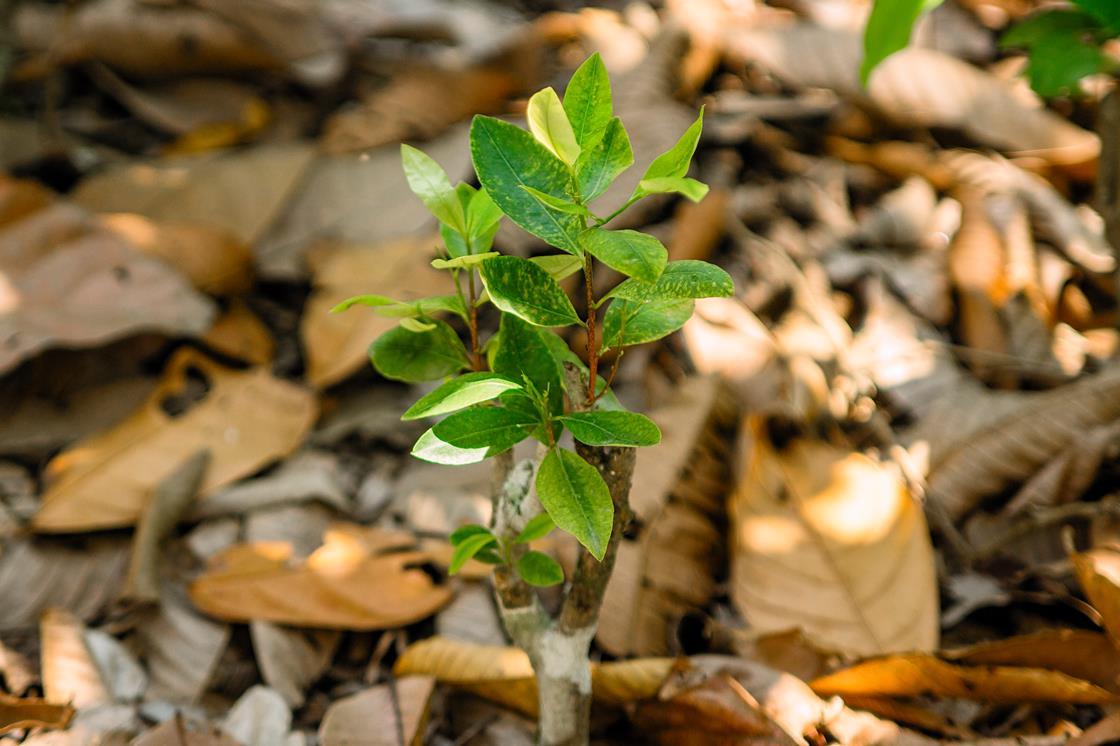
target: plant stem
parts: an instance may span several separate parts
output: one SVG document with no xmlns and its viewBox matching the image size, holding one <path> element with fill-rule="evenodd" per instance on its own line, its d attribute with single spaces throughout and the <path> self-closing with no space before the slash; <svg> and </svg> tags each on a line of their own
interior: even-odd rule
<svg viewBox="0 0 1120 746">
<path fill-rule="evenodd" d="M 589 408 L 596 400 L 598 358 L 598 344 L 596 336 L 596 312 L 592 274 L 592 260 L 590 254 L 585 254 L 584 268 L 587 308 L 587 351 L 589 375 L 588 387 L 586 401 Z"/>
<path fill-rule="evenodd" d="M 629 200 L 616 210 L 604 218 L 600 219 L 597 219 L 597 226 L 601 226 L 608 223 L 627 209 L 641 198 L 640 196 L 633 196 Z"/>
<path fill-rule="evenodd" d="M 478 324 L 478 311 L 476 301 L 475 273 L 473 269 L 469 269 L 468 281 L 469 297 L 469 311 L 470 319 L 469 323 L 472 360 L 473 367 L 475 371 L 482 371 L 484 368 L 482 362 L 479 345 Z"/>
</svg>

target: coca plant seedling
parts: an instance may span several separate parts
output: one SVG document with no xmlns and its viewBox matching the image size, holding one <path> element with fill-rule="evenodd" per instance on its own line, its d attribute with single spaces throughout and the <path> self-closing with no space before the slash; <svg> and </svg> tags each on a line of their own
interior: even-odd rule
<svg viewBox="0 0 1120 746">
<path fill-rule="evenodd" d="M 614 218 L 650 194 L 676 193 L 695 201 L 707 194 L 707 185 L 686 176 L 701 134 L 702 112 L 672 148 L 652 161 L 625 203 L 600 209 L 596 201 L 634 161 L 627 130 L 613 113 L 609 78 L 597 54 L 576 70 L 562 98 L 548 87 L 528 99 L 528 130 L 494 117 L 475 116 L 470 131 L 471 156 L 481 187 L 452 183 L 438 164 L 420 150 L 402 144 L 403 167 L 410 187 L 439 221 L 443 255 L 431 264 L 451 274 L 456 293 L 406 302 L 372 294 L 348 299 L 334 310 L 362 305 L 401 322 L 373 342 L 370 352 L 374 367 L 383 377 L 407 382 L 444 381 L 404 412 L 403 420 L 441 418 L 415 442 L 412 455 L 429 462 L 460 465 L 493 459 L 496 471 L 492 524 L 463 526 L 452 534 L 454 574 L 471 558 L 491 564 L 503 622 L 512 639 L 529 654 L 540 686 L 540 742 L 551 745 L 587 743 L 590 702 L 589 649 L 620 534 L 631 516 L 628 499 L 636 448 L 658 444 L 661 431 L 647 416 L 625 410 L 610 389 L 624 350 L 671 335 L 691 316 L 696 298 L 728 296 L 734 290 L 728 274 L 703 261 L 668 261 L 666 248 L 653 235 L 607 227 Z M 555 252 L 527 259 L 493 251 L 493 240 L 503 216 L 546 242 Z M 572 534 L 583 548 L 571 577 L 550 556 L 529 546 L 556 529 Z M 598 261 L 628 278 L 604 293 L 593 285 Z M 580 314 L 558 281 L 582 272 L 584 314 Z M 548 614 L 534 589 L 564 584 L 559 611 Z M 484 340 L 478 309 L 490 303 L 501 313 L 498 330 Z M 561 335 L 573 326 L 586 331 L 586 366 Z M 523 440 L 537 441 L 536 455 L 515 464 L 511 449 Z M 609 369 L 599 362 L 608 351 L 615 354 Z M 456 316 L 467 332 L 460 334 L 448 320 Z M 564 445 L 569 432 L 575 447 Z"/>
</svg>

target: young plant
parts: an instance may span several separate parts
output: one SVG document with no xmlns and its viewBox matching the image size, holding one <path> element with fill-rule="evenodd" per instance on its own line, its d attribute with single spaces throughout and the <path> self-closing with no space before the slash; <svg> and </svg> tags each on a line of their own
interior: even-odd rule
<svg viewBox="0 0 1120 746">
<path fill-rule="evenodd" d="M 612 230 L 606 226 L 629 206 L 654 193 L 678 193 L 699 201 L 708 187 L 686 175 L 701 133 L 702 112 L 672 148 L 653 160 L 627 201 L 601 217 L 592 204 L 634 162 L 630 142 L 621 120 L 613 115 L 610 82 L 597 54 L 576 70 L 562 99 L 549 87 L 528 100 L 528 130 L 492 117 L 476 116 L 470 131 L 471 156 L 481 187 L 451 183 L 441 168 L 422 152 L 403 144 L 402 158 L 409 185 L 439 221 L 444 255 L 432 265 L 451 274 L 456 294 L 405 302 L 372 295 L 350 298 L 334 310 L 363 304 L 379 314 L 400 318 L 400 325 L 379 337 L 369 349 L 374 367 L 386 378 L 409 382 L 445 381 L 406 410 L 403 420 L 441 418 L 416 441 L 412 455 L 439 464 L 467 464 L 493 458 L 496 473 L 491 524 L 463 526 L 452 534 L 454 574 L 471 558 L 491 564 L 503 623 L 514 642 L 528 653 L 539 683 L 541 744 L 582 744 L 588 741 L 590 702 L 589 650 L 620 535 L 631 517 L 628 500 L 636 448 L 660 442 L 659 428 L 645 416 L 624 410 L 609 389 L 625 348 L 663 338 L 686 323 L 696 298 L 731 295 L 733 282 L 723 270 L 702 261 L 667 261 L 667 250 L 656 238 L 633 230 Z M 526 259 L 493 251 L 493 238 L 504 215 L 560 252 Z M 573 573 L 568 579 L 558 562 L 530 545 L 557 528 L 574 536 L 583 547 Z M 593 286 L 597 261 L 629 278 L 603 294 Z M 584 312 L 581 316 L 557 280 L 582 272 Z M 485 341 L 478 320 L 480 307 L 490 303 L 500 311 L 499 329 Z M 572 326 L 586 332 L 586 366 L 560 334 Z M 564 585 L 558 612 L 547 613 L 535 588 Z M 511 449 L 523 440 L 536 440 L 536 455 L 515 464 Z M 606 352 L 616 353 L 608 372 L 599 363 Z M 467 331 L 463 338 L 446 319 L 455 317 Z"/>
</svg>

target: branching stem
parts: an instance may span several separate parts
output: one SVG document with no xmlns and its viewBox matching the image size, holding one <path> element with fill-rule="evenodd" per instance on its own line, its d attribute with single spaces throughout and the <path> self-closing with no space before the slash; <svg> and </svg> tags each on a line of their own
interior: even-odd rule
<svg viewBox="0 0 1120 746">
<path fill-rule="evenodd" d="M 586 291 L 587 313 L 587 350 L 589 377 L 586 401 L 589 408 L 595 402 L 598 362 L 598 345 L 596 323 L 596 311 L 593 284 L 592 257 L 586 253 L 584 264 L 584 274 Z"/>
</svg>

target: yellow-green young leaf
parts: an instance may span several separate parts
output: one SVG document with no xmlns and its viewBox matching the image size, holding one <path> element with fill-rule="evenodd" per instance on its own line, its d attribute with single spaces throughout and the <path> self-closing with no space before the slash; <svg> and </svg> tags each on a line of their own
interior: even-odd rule
<svg viewBox="0 0 1120 746">
<path fill-rule="evenodd" d="M 609 266 L 625 275 L 651 283 L 656 282 L 666 265 L 668 253 L 665 247 L 655 237 L 632 230 L 609 230 L 601 228 L 592 228 L 585 233 L 584 246 L 585 250 Z"/>
<path fill-rule="evenodd" d="M 427 332 L 435 329 L 435 324 L 431 322 L 426 321 L 413 317 L 405 317 L 400 320 L 400 326 L 409 331 L 417 333 Z"/>
<path fill-rule="evenodd" d="M 643 175 L 642 181 L 664 178 L 677 178 L 685 176 L 699 141 L 702 129 L 703 111 L 702 106 L 697 118 L 672 148 L 660 155 L 652 162 Z M 635 194 L 640 193 L 636 187 Z"/>
<path fill-rule="evenodd" d="M 692 315 L 694 300 L 658 300 L 639 302 L 616 299 L 611 302 L 604 317 L 602 350 L 613 349 L 654 341 L 660 339 L 681 328 Z"/>
<path fill-rule="evenodd" d="M 568 429 L 576 440 L 588 445 L 603 446 L 638 447 L 655 445 L 661 441 L 661 432 L 655 423 L 644 415 L 626 411 L 590 411 L 573 413 L 558 418 Z"/>
<path fill-rule="evenodd" d="M 554 447 L 548 451 L 540 466 L 535 483 L 539 500 L 558 527 L 573 535 L 598 561 L 603 559 L 613 526 L 614 508 L 607 486 L 597 470 L 572 451 Z"/>
<path fill-rule="evenodd" d="M 538 551 L 529 551 L 518 560 L 516 567 L 518 574 L 527 584 L 538 587 L 548 587 L 560 584 L 564 579 L 563 570 L 559 564 L 548 555 Z"/>
<path fill-rule="evenodd" d="M 734 293 L 733 280 L 724 270 L 710 263 L 698 260 L 680 260 L 668 263 L 658 280 L 652 284 L 634 280 L 625 281 L 614 288 L 606 297 L 636 301 L 659 300 L 679 300 L 712 297 L 729 297 Z"/>
<path fill-rule="evenodd" d="M 393 299 L 382 295 L 364 294 L 345 299 L 330 309 L 330 313 L 339 313 L 347 310 L 357 305 L 361 305 L 371 307 L 377 307 L 388 306 L 399 303 Z"/>
<path fill-rule="evenodd" d="M 620 119 L 614 116 L 610 121 L 603 135 L 592 147 L 584 149 L 575 166 L 578 189 L 584 203 L 588 203 L 602 194 L 614 181 L 623 172 L 633 164 L 634 158 L 628 135 Z"/>
<path fill-rule="evenodd" d="M 475 372 L 460 376 L 445 383 L 416 402 L 402 415 L 401 420 L 412 420 L 452 413 L 469 406 L 494 399 L 506 391 L 523 389 L 521 384 L 496 374 L 483 372 Z"/>
<path fill-rule="evenodd" d="M 401 153 L 403 168 L 410 188 L 439 220 L 465 235 L 467 231 L 465 214 L 462 204 L 445 171 L 430 157 L 421 151 L 408 145 L 401 144 Z"/>
<path fill-rule="evenodd" d="M 687 177 L 659 177 L 657 178 L 643 179 L 639 184 L 639 191 L 646 194 L 663 193 L 679 193 L 694 202 L 699 202 L 709 192 L 709 186 L 697 180 Z"/>
<path fill-rule="evenodd" d="M 482 462 L 488 455 L 488 447 L 466 449 L 457 447 L 440 439 L 434 432 L 434 428 L 430 428 L 418 438 L 413 447 L 411 455 L 423 461 L 445 465 L 464 465 Z"/>
<path fill-rule="evenodd" d="M 548 535 L 555 527 L 555 523 L 551 517 L 546 513 L 541 513 L 530 520 L 516 538 L 514 543 L 528 543 L 542 538 Z"/>
<path fill-rule="evenodd" d="M 486 252 L 479 254 L 472 254 L 460 256 L 447 260 L 437 258 L 431 261 L 431 266 L 437 269 L 461 269 L 475 266 L 480 264 L 487 259 L 499 256 L 499 252 Z"/>
<path fill-rule="evenodd" d="M 486 535 L 492 535 L 491 531 L 487 528 L 481 525 L 475 524 L 468 524 L 455 529 L 450 535 L 448 541 L 453 546 L 457 546 L 470 536 L 485 534 Z"/>
<path fill-rule="evenodd" d="M 331 309 L 332 314 L 344 311 L 356 305 L 372 307 L 377 315 L 393 318 L 411 318 L 430 315 L 441 312 L 455 313 L 466 320 L 467 316 L 466 309 L 461 299 L 456 295 L 432 296 L 409 302 L 398 301 L 381 295 L 360 295 L 347 299 Z"/>
<path fill-rule="evenodd" d="M 582 149 L 586 149 L 598 143 L 606 129 L 612 113 L 612 96 L 609 78 L 605 67 L 598 53 L 594 53 L 575 71 L 565 91 L 563 105 L 577 142 Z"/>
<path fill-rule="evenodd" d="M 522 186 L 522 188 L 546 207 L 565 213 L 576 215 L 584 215 L 588 213 L 587 208 L 582 205 L 577 204 L 569 200 L 557 198 L 528 186 Z"/>
<path fill-rule="evenodd" d="M 554 89 L 549 87 L 535 93 L 528 101 L 527 117 L 530 130 L 535 138 L 561 160 L 570 165 L 574 164 L 580 153 L 580 146 L 577 141 L 570 122 L 562 104 Z"/>
<path fill-rule="evenodd" d="M 580 257 L 569 254 L 557 254 L 531 257 L 530 261 L 542 268 L 555 280 L 560 281 L 583 269 L 583 261 Z"/>
<path fill-rule="evenodd" d="M 415 332 L 398 326 L 382 334 L 370 347 L 370 356 L 376 370 L 384 377 L 405 382 L 419 382 L 438 379 L 451 375 L 469 366 L 466 350 L 455 331 L 446 322 L 435 320 L 431 330 Z"/>
<path fill-rule="evenodd" d="M 581 322 L 566 293 L 546 271 L 529 260 L 516 257 L 496 257 L 486 261 L 481 265 L 480 274 L 491 300 L 500 310 L 513 314 L 534 325 L 548 327 L 563 326 Z"/>
<path fill-rule="evenodd" d="M 943 0 L 875 0 L 864 33 L 864 54 L 860 69 L 861 84 L 866 85 L 872 70 L 887 57 L 905 47 L 908 43 L 914 24 L 921 13 L 939 5 Z"/>
<path fill-rule="evenodd" d="M 481 550 L 496 543 L 495 536 L 488 534 L 477 533 L 467 537 L 455 546 L 448 568 L 451 575 L 457 574 L 466 562 L 471 559 Z"/>
<path fill-rule="evenodd" d="M 528 437 L 539 422 L 532 412 L 496 407 L 479 407 L 453 413 L 432 427 L 432 431 L 440 440 L 461 449 L 471 450 L 486 447 L 488 456 L 498 455 Z"/>
</svg>

